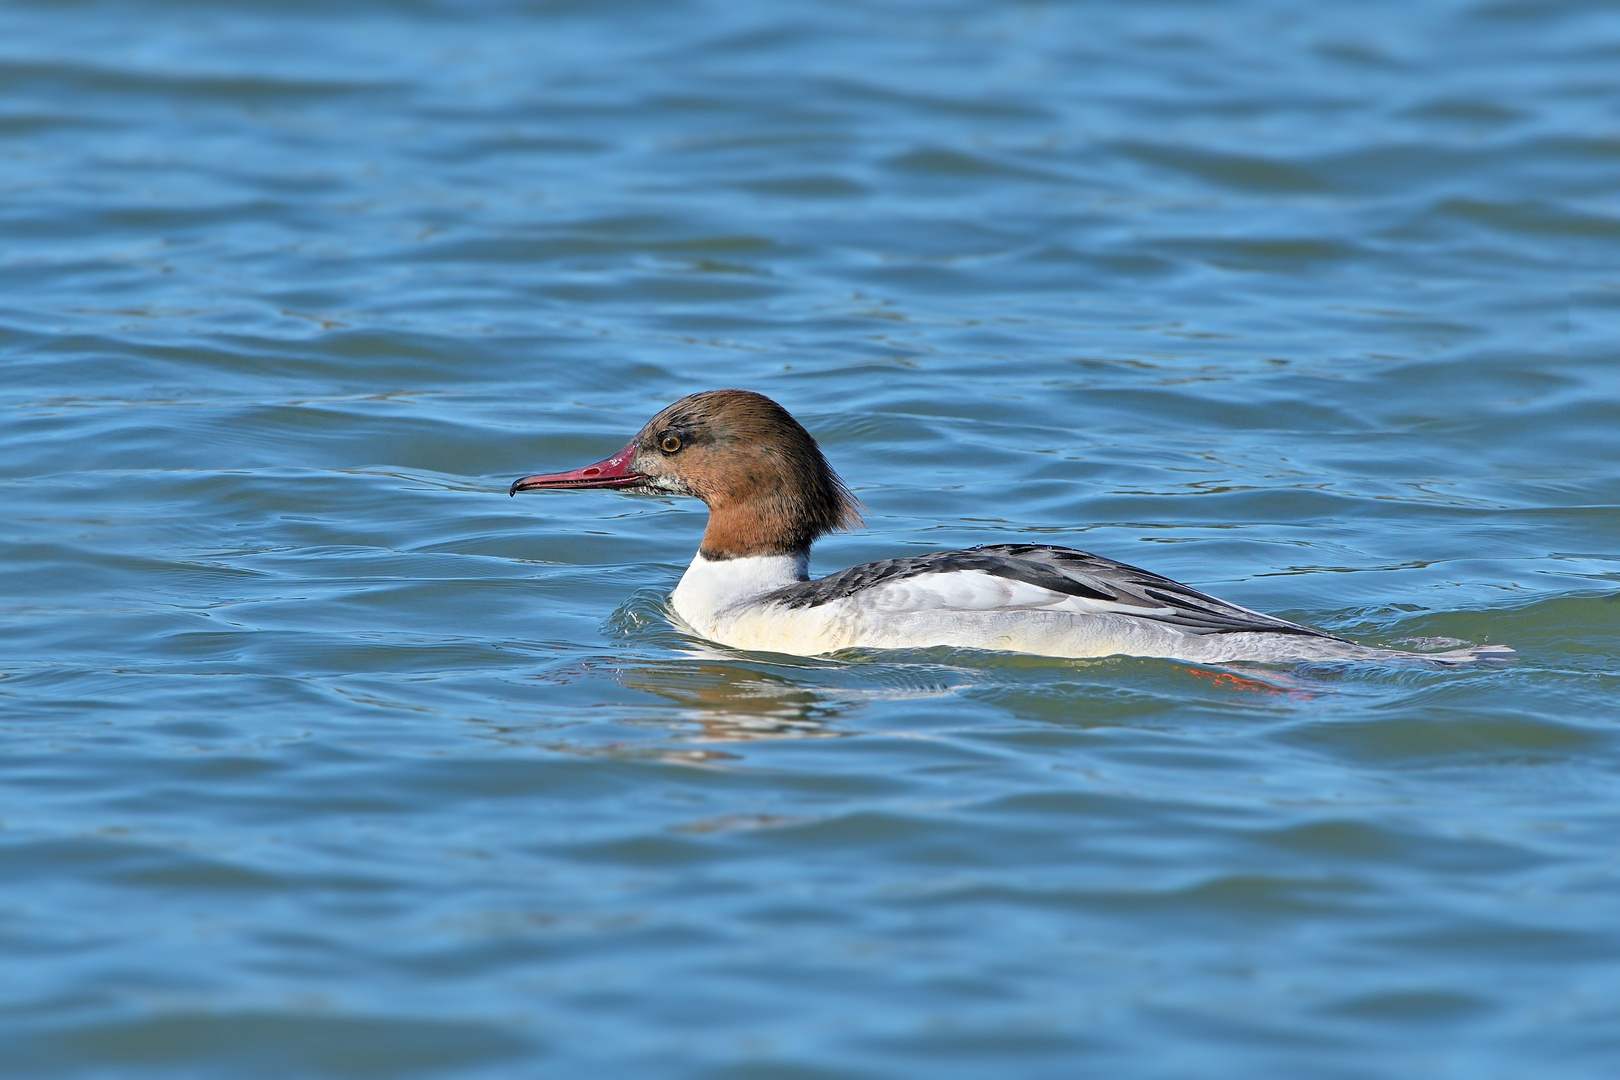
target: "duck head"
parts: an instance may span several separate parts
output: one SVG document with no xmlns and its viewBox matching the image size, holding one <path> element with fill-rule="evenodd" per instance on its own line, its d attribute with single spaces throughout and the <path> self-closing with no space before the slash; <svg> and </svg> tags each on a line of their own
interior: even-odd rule
<svg viewBox="0 0 1620 1080">
<path fill-rule="evenodd" d="M 767 397 L 746 390 L 728 389 L 697 393 L 678 400 L 655 415 L 621 451 L 603 460 L 572 471 L 523 477 L 512 484 L 509 492 L 604 488 L 697 497 L 709 507 L 710 518 L 700 550 L 710 560 L 762 555 L 804 555 L 816 538 L 830 531 L 861 525 L 858 503 L 827 463 L 816 441 L 785 409 Z"/>
</svg>

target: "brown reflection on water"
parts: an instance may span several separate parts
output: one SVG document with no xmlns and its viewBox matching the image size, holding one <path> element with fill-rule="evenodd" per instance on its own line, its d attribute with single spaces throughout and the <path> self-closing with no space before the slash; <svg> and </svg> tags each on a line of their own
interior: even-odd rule
<svg viewBox="0 0 1620 1080">
<path fill-rule="evenodd" d="M 744 741 L 792 738 L 826 738 L 847 734 L 831 726 L 836 716 L 849 710 L 852 703 L 794 683 L 773 673 L 737 664 L 678 662 L 629 668 L 620 672 L 618 680 L 626 688 L 651 693 L 679 705 L 681 719 L 696 725 L 697 731 L 687 737 L 699 741 Z"/>
</svg>

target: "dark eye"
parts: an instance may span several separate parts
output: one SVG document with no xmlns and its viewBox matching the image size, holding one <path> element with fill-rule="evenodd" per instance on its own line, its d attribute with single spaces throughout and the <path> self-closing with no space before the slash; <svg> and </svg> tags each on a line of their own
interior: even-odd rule
<svg viewBox="0 0 1620 1080">
<path fill-rule="evenodd" d="M 660 444 L 662 450 L 666 453 L 672 454 L 680 450 L 682 445 L 681 441 L 675 434 L 665 434 L 662 438 Z"/>
</svg>

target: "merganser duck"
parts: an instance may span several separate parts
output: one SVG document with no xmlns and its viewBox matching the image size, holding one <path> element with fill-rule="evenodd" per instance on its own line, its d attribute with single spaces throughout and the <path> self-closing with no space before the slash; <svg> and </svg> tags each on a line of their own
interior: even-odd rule
<svg viewBox="0 0 1620 1080">
<path fill-rule="evenodd" d="M 1151 572 L 1075 549 L 1026 543 L 998 544 L 867 563 L 812 581 L 807 572 L 812 542 L 828 532 L 862 525 L 857 501 L 828 465 L 815 439 L 780 405 L 759 393 L 730 388 L 696 393 L 663 408 L 618 454 L 574 471 L 523 477 L 508 492 L 597 488 L 691 496 L 707 504 L 710 515 L 698 553 L 671 595 L 673 611 L 695 634 L 728 647 L 809 656 L 856 648 L 887 649 L 948 646 L 1074 658 L 1120 655 L 1168 658 L 1198 663 L 1420 660 L 1450 665 L 1510 655 L 1506 646 L 1488 646 L 1425 654 L 1366 646 L 1225 602 Z"/>
</svg>

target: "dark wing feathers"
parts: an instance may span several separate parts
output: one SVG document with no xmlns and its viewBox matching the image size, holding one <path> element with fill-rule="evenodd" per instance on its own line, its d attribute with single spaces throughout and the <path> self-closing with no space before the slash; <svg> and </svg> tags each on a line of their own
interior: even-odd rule
<svg viewBox="0 0 1620 1080">
<path fill-rule="evenodd" d="M 1265 632 L 1327 637 L 1331 635 L 1233 605 L 1148 571 L 1075 549 L 1033 544 L 1002 544 L 868 563 L 819 579 L 796 584 L 770 594 L 766 600 L 791 608 L 815 607 L 843 599 L 871 587 L 928 574 L 975 571 L 1106 604 L 1119 612 L 1179 627 L 1191 633 Z"/>
</svg>

